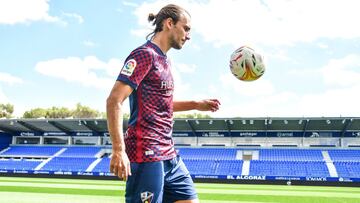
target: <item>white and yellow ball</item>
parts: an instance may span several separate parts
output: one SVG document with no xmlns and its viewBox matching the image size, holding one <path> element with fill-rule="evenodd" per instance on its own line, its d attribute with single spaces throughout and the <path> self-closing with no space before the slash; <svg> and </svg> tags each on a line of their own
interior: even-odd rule
<svg viewBox="0 0 360 203">
<path fill-rule="evenodd" d="M 230 58 L 230 68 L 233 75 L 240 80 L 245 81 L 252 81 L 256 80 L 262 76 L 264 74 L 265 70 L 265 66 L 264 61 L 262 55 L 256 52 L 251 48 L 247 46 L 242 46 L 233 52 Z"/>
</svg>

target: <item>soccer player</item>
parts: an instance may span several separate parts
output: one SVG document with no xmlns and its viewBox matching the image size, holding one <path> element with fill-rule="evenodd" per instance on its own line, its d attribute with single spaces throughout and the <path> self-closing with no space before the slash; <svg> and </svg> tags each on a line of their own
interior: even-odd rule
<svg viewBox="0 0 360 203">
<path fill-rule="evenodd" d="M 169 4 L 161 9 L 157 15 L 149 14 L 148 19 L 155 26 L 155 30 L 148 35 L 146 43 L 132 51 L 126 59 L 107 100 L 107 120 L 112 142 L 112 155 L 110 165 L 110 171 L 126 181 L 126 202 L 158 202 L 170 202 L 187 203 L 198 202 L 198 198 L 190 175 L 185 165 L 174 149 L 174 143 L 172 138 L 173 112 L 190 110 L 211 111 L 217 111 L 220 105 L 218 99 L 209 99 L 198 101 L 173 101 L 174 82 L 171 72 L 171 64 L 166 54 L 171 48 L 180 49 L 190 37 L 189 33 L 191 28 L 190 16 L 188 12 L 177 5 Z M 123 101 L 129 97 L 130 104 L 130 115 L 128 127 L 124 136 L 122 123 Z"/>
</svg>

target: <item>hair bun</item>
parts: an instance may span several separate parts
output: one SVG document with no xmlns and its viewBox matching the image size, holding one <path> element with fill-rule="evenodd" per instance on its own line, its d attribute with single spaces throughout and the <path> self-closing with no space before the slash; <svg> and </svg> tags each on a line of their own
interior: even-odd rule
<svg viewBox="0 0 360 203">
<path fill-rule="evenodd" d="M 152 13 L 151 12 L 148 16 L 148 21 L 151 22 L 156 18 L 156 15 Z"/>
</svg>

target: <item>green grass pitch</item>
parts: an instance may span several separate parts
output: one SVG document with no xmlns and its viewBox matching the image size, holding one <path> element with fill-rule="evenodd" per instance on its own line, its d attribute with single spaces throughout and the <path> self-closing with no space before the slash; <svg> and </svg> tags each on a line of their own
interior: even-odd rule
<svg viewBox="0 0 360 203">
<path fill-rule="evenodd" d="M 124 191 L 125 185 L 123 181 L 103 180 L 63 179 L 4 177 L 0 177 L 0 202 L 3 203 L 115 203 L 124 202 Z M 333 202 L 356 203 L 360 203 L 360 188 L 352 187 L 335 187 L 313 186 L 300 186 L 258 185 L 236 184 L 210 184 L 196 183 L 196 187 L 199 195 L 200 202 L 219 203 L 234 203 L 238 202 L 247 203 L 275 202 L 288 203 L 329 203 Z"/>
</svg>

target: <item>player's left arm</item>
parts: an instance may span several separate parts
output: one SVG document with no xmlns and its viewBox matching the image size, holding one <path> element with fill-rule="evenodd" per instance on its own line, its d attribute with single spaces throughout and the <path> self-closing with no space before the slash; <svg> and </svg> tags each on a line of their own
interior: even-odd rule
<svg viewBox="0 0 360 203">
<path fill-rule="evenodd" d="M 204 99 L 206 100 L 194 101 L 174 101 L 173 104 L 173 110 L 174 112 L 183 111 L 195 110 L 204 111 L 210 111 L 214 112 L 218 110 L 220 106 L 220 102 L 216 99 Z"/>
</svg>

